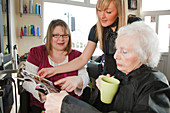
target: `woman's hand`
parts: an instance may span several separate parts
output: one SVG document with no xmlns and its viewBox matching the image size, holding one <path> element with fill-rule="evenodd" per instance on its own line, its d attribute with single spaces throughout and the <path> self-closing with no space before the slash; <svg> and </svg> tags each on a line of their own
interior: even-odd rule
<svg viewBox="0 0 170 113">
<path fill-rule="evenodd" d="M 81 89 L 82 87 L 83 89 L 83 82 L 81 77 L 77 76 L 69 76 L 71 77 L 67 77 L 59 80 L 53 83 L 56 85 L 62 86 L 61 87 L 62 90 L 66 90 L 67 92 L 71 92 L 77 88 Z"/>
<path fill-rule="evenodd" d="M 100 75 L 96 80 L 96 85 L 99 90 L 100 90 L 100 81 L 103 76 L 104 78 L 105 75 Z M 110 76 L 109 77 L 112 75 L 108 74 L 106 76 Z"/>
<path fill-rule="evenodd" d="M 40 77 L 41 78 L 48 78 L 54 76 L 56 74 L 57 74 L 56 68 L 54 67 L 50 67 L 48 68 L 43 68 L 37 73 Z"/>
<path fill-rule="evenodd" d="M 47 95 L 46 96 L 46 100 L 44 105 L 45 111 L 45 113 L 60 113 L 61 109 L 62 102 L 65 96 L 69 94 L 65 91 L 61 91 L 60 93 L 51 93 Z"/>
<path fill-rule="evenodd" d="M 45 101 L 46 99 L 46 95 L 40 92 L 38 92 L 39 96 L 41 101 Z"/>
</svg>

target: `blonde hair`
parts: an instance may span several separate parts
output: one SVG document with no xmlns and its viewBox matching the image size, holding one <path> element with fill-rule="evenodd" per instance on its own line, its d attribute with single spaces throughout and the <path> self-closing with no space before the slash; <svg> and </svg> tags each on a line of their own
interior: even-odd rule
<svg viewBox="0 0 170 113">
<path fill-rule="evenodd" d="M 56 20 L 52 20 L 48 27 L 47 33 L 45 38 L 46 40 L 45 46 L 47 51 L 48 56 L 49 55 L 52 49 L 51 42 L 51 40 L 53 36 L 53 34 L 52 34 L 56 26 L 60 26 L 64 28 L 65 31 L 64 32 L 68 34 L 69 38 L 69 41 L 67 47 L 66 46 L 65 51 L 67 52 L 66 56 L 67 55 L 71 52 L 72 47 L 71 49 L 72 44 L 71 39 L 71 35 L 70 30 L 68 26 L 63 20 L 58 19 Z"/>
<path fill-rule="evenodd" d="M 114 1 L 116 7 L 118 12 L 118 16 L 119 20 L 118 29 L 123 26 L 126 25 L 127 25 L 127 4 L 128 6 L 127 0 L 98 0 L 96 7 L 96 13 L 97 15 L 97 11 L 98 9 L 105 10 L 107 8 L 111 1 Z M 99 16 L 98 19 L 98 21 L 96 25 L 97 25 L 96 30 L 96 39 L 98 36 L 98 39 L 100 43 L 100 47 L 104 52 L 103 47 L 103 41 L 102 43 L 103 39 L 103 27 L 100 22 L 99 20 Z"/>
</svg>

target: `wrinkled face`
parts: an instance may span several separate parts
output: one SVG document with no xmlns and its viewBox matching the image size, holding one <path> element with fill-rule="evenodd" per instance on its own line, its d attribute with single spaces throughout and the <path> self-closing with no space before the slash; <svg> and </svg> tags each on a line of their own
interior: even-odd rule
<svg viewBox="0 0 170 113">
<path fill-rule="evenodd" d="M 99 20 L 100 21 L 102 26 L 105 27 L 109 26 L 109 25 L 113 24 L 116 19 L 118 15 L 118 12 L 116 7 L 114 1 L 111 1 L 107 8 L 105 10 L 97 9 L 97 12 Z"/>
<path fill-rule="evenodd" d="M 68 34 L 65 34 L 64 31 L 64 27 L 58 26 L 56 26 L 55 29 L 54 28 L 52 35 L 53 33 L 52 41 L 51 39 L 52 50 L 55 49 L 53 50 L 61 51 L 65 51 L 66 46 L 67 47 L 69 40 Z"/>
<path fill-rule="evenodd" d="M 126 73 L 126 75 L 132 71 L 138 68 L 142 65 L 136 53 L 135 52 L 135 48 L 134 48 L 136 45 L 136 41 L 135 37 L 134 39 L 135 35 L 131 36 L 132 35 L 123 35 L 119 37 L 118 37 L 116 41 L 116 49 L 117 49 L 115 54 L 114 55 L 115 61 L 116 59 L 117 68 L 124 73 Z"/>
</svg>

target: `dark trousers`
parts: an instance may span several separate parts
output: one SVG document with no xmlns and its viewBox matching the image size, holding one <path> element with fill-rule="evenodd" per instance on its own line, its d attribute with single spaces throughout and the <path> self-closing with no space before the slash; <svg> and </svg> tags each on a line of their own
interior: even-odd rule
<svg viewBox="0 0 170 113">
<path fill-rule="evenodd" d="M 31 111 L 28 113 L 42 113 L 42 111 L 43 109 L 39 107 L 33 105 L 32 107 L 31 105 Z"/>
</svg>

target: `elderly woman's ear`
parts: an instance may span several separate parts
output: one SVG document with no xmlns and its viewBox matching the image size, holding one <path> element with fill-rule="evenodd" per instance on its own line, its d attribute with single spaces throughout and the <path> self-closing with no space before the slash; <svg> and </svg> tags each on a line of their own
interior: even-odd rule
<svg viewBox="0 0 170 113">
<path fill-rule="evenodd" d="M 146 60 L 147 64 L 149 61 L 149 56 Z"/>
<path fill-rule="evenodd" d="M 150 58 L 151 54 L 149 52 L 148 57 L 146 60 L 146 63 L 149 63 Z"/>
</svg>

